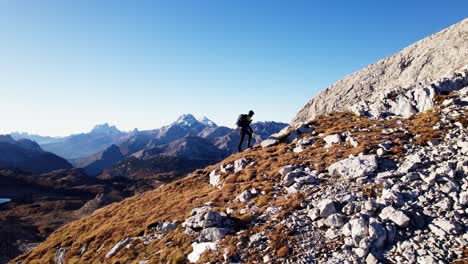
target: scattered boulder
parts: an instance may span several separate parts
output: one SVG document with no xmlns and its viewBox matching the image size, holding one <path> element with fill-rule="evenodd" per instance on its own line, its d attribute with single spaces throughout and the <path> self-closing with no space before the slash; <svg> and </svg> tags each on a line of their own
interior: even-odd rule
<svg viewBox="0 0 468 264">
<path fill-rule="evenodd" d="M 244 202 L 248 202 L 252 198 L 258 194 L 258 191 L 254 188 L 243 191 L 236 199 L 237 201 Z"/>
<path fill-rule="evenodd" d="M 214 170 L 210 172 L 209 177 L 209 183 L 213 186 L 217 188 L 220 188 L 221 186 L 221 175 L 219 174 L 217 174 L 217 170 Z"/>
<path fill-rule="evenodd" d="M 247 166 L 248 162 L 245 158 L 241 158 L 235 161 L 234 162 L 234 172 L 238 172 L 242 170 Z"/>
<path fill-rule="evenodd" d="M 210 227 L 211 228 L 206 228 L 200 231 L 199 237 L 199 241 L 204 242 L 210 241 L 213 242 L 217 241 L 225 237 L 227 234 L 232 232 L 232 229 L 228 228 Z"/>
<path fill-rule="evenodd" d="M 117 254 L 122 248 L 128 244 L 130 240 L 129 238 L 125 238 L 119 242 L 106 254 L 106 258 L 110 258 Z"/>
<path fill-rule="evenodd" d="M 319 204 L 318 207 L 320 211 L 320 217 L 325 218 L 337 212 L 333 201 L 329 199 L 324 199 L 326 200 L 322 200 Z"/>
<path fill-rule="evenodd" d="M 340 227 L 344 225 L 346 221 L 346 217 L 343 215 L 339 213 L 335 213 L 328 216 L 325 221 L 325 225 L 329 226 L 330 227 Z"/>
<path fill-rule="evenodd" d="M 187 259 L 192 263 L 196 263 L 204 252 L 209 249 L 211 250 L 215 250 L 215 252 L 218 248 L 218 247 L 217 243 L 211 242 L 204 242 L 200 243 L 194 242 L 193 244 L 192 242 L 192 247 L 193 251 L 187 256 Z"/>
<path fill-rule="evenodd" d="M 386 220 L 390 220 L 396 224 L 401 227 L 406 227 L 408 226 L 410 222 L 410 218 L 407 217 L 402 211 L 398 210 L 397 210 L 391 206 L 386 206 L 379 215 L 381 219 Z"/>
<path fill-rule="evenodd" d="M 364 155 L 360 156 L 352 156 L 346 159 L 337 162 L 332 164 L 328 168 L 330 175 L 335 176 L 339 176 L 343 177 L 347 179 L 353 179 L 365 176 L 373 175 L 377 169 L 378 165 L 377 160 L 375 155 Z"/>
<path fill-rule="evenodd" d="M 262 141 L 260 144 L 262 148 L 265 148 L 273 146 L 279 143 L 279 139 L 275 138 L 271 138 L 271 137 L 267 139 Z"/>
<path fill-rule="evenodd" d="M 326 136 L 322 139 L 326 142 L 325 148 L 329 148 L 330 147 L 333 145 L 338 144 L 342 142 L 342 138 L 340 134 L 334 134 Z"/>
</svg>

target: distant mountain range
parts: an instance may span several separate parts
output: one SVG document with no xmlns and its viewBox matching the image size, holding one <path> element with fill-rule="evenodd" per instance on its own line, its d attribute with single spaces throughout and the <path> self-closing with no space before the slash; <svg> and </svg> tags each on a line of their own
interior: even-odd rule
<svg viewBox="0 0 468 264">
<path fill-rule="evenodd" d="M 0 168 L 16 168 L 24 171 L 36 173 L 42 173 L 49 172 L 54 170 L 71 168 L 72 166 L 68 161 L 52 153 L 44 151 L 37 143 L 28 139 L 22 139 L 16 140 L 8 135 L 0 135 Z"/>
<path fill-rule="evenodd" d="M 107 123 L 95 126 L 90 132 L 72 135 L 60 138 L 46 137 L 24 133 L 13 133 L 14 138 L 38 139 L 42 149 L 49 151 L 65 158 L 76 167 L 83 168 L 86 173 L 91 176 L 96 176 L 108 169 L 104 177 L 140 177 L 141 170 L 146 171 L 145 178 L 149 175 L 160 175 L 160 173 L 185 173 L 196 168 L 216 162 L 235 152 L 240 138 L 238 130 L 223 126 L 219 126 L 207 117 L 198 119 L 190 114 L 184 114 L 171 124 L 154 130 L 123 132 Z M 255 132 L 252 144 L 258 143 L 272 134 L 284 128 L 288 124 L 272 122 L 260 122 L 251 124 Z M 178 167 L 162 165 L 163 161 L 168 163 L 170 159 L 178 164 Z M 162 171 L 160 167 L 167 167 Z"/>
</svg>

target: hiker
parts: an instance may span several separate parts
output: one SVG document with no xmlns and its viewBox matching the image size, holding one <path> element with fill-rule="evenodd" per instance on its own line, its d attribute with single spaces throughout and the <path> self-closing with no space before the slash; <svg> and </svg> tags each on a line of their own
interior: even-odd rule
<svg viewBox="0 0 468 264">
<path fill-rule="evenodd" d="M 247 148 L 251 148 L 251 142 L 253 131 L 250 125 L 252 121 L 252 117 L 254 113 L 251 109 L 248 114 L 242 114 L 239 116 L 236 124 L 240 129 L 240 133 L 241 137 L 240 142 L 238 146 L 238 152 L 242 152 L 242 145 L 246 134 L 247 136 L 248 134 L 248 143 Z"/>
</svg>

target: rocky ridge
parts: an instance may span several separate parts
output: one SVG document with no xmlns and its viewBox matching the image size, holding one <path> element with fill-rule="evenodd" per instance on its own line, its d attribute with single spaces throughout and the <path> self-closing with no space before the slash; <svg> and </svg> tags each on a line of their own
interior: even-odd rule
<svg viewBox="0 0 468 264">
<path fill-rule="evenodd" d="M 432 107 L 428 98 L 432 98 L 436 92 L 443 92 L 444 88 L 463 87 L 468 81 L 466 72 L 468 68 L 468 18 L 450 27 L 423 39 L 411 45 L 399 52 L 366 67 L 336 82 L 311 100 L 301 109 L 292 122 L 295 125 L 311 120 L 319 115 L 339 111 L 353 111 L 372 116 L 379 117 L 378 112 L 387 115 L 398 115 L 407 117 L 418 112 L 422 112 Z"/>
</svg>

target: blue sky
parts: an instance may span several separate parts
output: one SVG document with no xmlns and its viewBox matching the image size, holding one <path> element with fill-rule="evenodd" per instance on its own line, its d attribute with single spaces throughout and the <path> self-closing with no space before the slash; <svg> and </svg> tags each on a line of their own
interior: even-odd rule
<svg viewBox="0 0 468 264">
<path fill-rule="evenodd" d="M 253 109 L 256 113 L 255 120 L 272 120 L 289 122 L 303 105 L 316 94 L 340 78 L 393 53 L 416 41 L 466 18 L 468 7 L 468 0 L 429 1 L 232 1 L 176 1 L 71 1 L 0 0 L 0 133 L 23 131 L 55 136 L 87 131 L 98 123 L 110 122 L 123 130 L 156 128 L 171 122 L 184 113 L 192 113 L 197 116 L 207 116 L 219 124 L 233 126 L 238 114 Z"/>
</svg>

